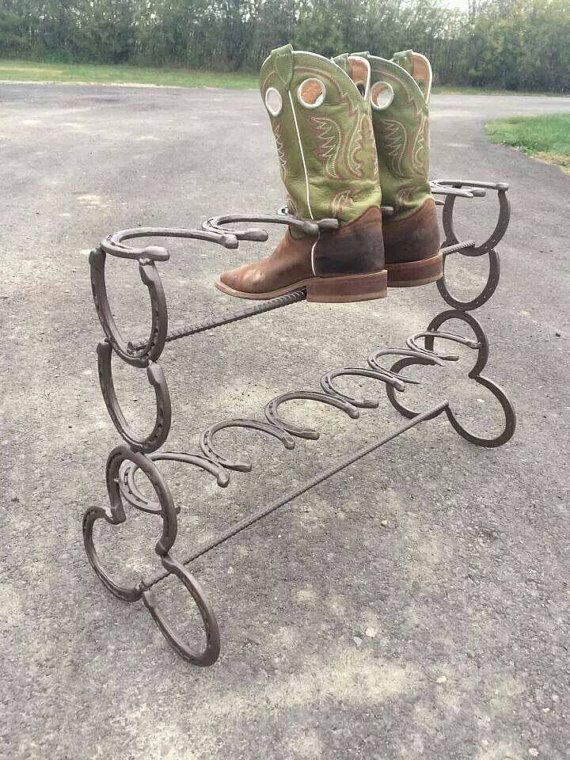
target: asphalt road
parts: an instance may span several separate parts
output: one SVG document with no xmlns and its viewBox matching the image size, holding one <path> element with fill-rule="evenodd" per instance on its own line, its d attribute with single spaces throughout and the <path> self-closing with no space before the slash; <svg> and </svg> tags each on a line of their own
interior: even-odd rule
<svg viewBox="0 0 570 760">
<path fill-rule="evenodd" d="M 267 117 L 255 92 L 117 87 L 0 84 L 0 248 L 2 497 L 0 755 L 11 760 L 99 758 L 377 760 L 514 760 L 567 758 L 568 467 L 569 179 L 560 170 L 485 141 L 483 123 L 494 116 L 569 111 L 570 99 L 537 97 L 435 96 L 432 108 L 433 176 L 509 181 L 514 215 L 502 247 L 502 279 L 495 297 L 476 314 L 488 332 L 492 352 L 487 374 L 508 390 L 518 410 L 517 436 L 502 449 L 477 449 L 458 437 L 443 417 L 425 424 L 361 461 L 197 563 L 194 569 L 218 614 L 222 635 L 222 657 L 212 669 L 193 669 L 170 650 L 142 605 L 121 603 L 103 588 L 86 561 L 81 538 L 81 517 L 87 507 L 105 505 L 104 467 L 108 451 L 120 441 L 100 398 L 94 349 L 101 336 L 89 290 L 87 252 L 104 234 L 136 225 L 190 226 L 215 213 L 272 210 L 283 198 Z M 399 345 L 444 308 L 434 285 L 364 305 L 298 305 L 169 346 L 161 360 L 173 395 L 174 422 L 169 449 L 194 449 L 199 431 L 227 417 L 258 415 L 276 392 L 316 387 L 324 370 L 363 362 L 372 346 Z M 208 476 L 164 467 L 181 510 L 179 544 L 189 546 L 401 422 L 385 401 L 356 422 L 306 406 L 323 437 L 289 452 L 252 434 L 245 444 L 255 464 L 251 475 L 235 474 L 228 490 L 217 489 Z M 267 252 L 259 243 L 233 252 L 199 243 L 174 244 L 170 263 L 162 265 L 174 325 L 242 307 L 213 289 L 212 280 L 223 267 Z M 100 535 L 106 561 L 137 579 L 142 571 L 135 549 L 142 548 L 145 569 L 156 569 L 156 518 L 132 516 L 118 541 L 110 528 Z M 112 262 L 117 285 L 112 289 L 125 334 L 145 334 L 134 326 L 139 307 L 146 318 L 144 291 L 132 263 Z M 455 396 L 458 412 L 479 429 L 492 425 L 494 406 L 474 384 L 461 381 L 470 366 L 464 354 L 455 375 L 465 395 Z M 121 400 L 128 411 L 150 420 L 142 407 L 150 392 L 140 372 L 116 367 Z M 473 200 L 461 228 L 479 238 L 494 221 L 494 201 Z M 458 288 L 477 289 L 480 263 L 466 258 L 452 264 Z M 163 592 L 178 620 L 193 609 L 174 584 Z M 446 374 L 429 374 L 421 392 L 436 400 L 448 392 Z M 368 396 L 378 390 L 373 381 L 362 382 Z M 238 437 L 227 436 L 225 445 L 238 447 Z"/>
</svg>

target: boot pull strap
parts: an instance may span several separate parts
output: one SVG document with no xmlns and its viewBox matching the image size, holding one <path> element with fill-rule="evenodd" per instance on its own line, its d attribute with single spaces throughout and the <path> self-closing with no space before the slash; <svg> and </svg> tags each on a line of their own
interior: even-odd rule
<svg viewBox="0 0 570 760">
<path fill-rule="evenodd" d="M 270 58 L 273 64 L 275 70 L 278 76 L 285 86 L 288 88 L 292 79 L 294 71 L 293 54 L 293 48 L 290 43 L 279 48 L 274 49 L 270 54 Z"/>
<path fill-rule="evenodd" d="M 352 55 L 348 57 L 348 63 L 350 68 L 349 75 L 356 85 L 364 98 L 367 99 L 370 91 L 371 69 L 368 60 L 364 57 L 356 55 Z"/>
<path fill-rule="evenodd" d="M 413 67 L 412 76 L 417 83 L 421 90 L 427 103 L 430 97 L 432 82 L 432 70 L 429 60 L 423 55 L 413 52 L 411 57 Z"/>
<path fill-rule="evenodd" d="M 343 70 L 347 74 L 350 76 L 349 54 L 347 53 L 343 53 L 332 58 L 331 60 Z"/>
<path fill-rule="evenodd" d="M 432 83 L 432 70 L 428 59 L 423 54 L 415 53 L 412 49 L 394 54 L 392 61 L 408 72 L 416 82 L 422 93 L 426 102 L 429 102 Z"/>
<path fill-rule="evenodd" d="M 367 99 L 369 94 L 371 73 L 370 65 L 367 59 L 367 53 L 361 53 L 351 54 L 345 53 L 334 57 L 332 61 L 348 75 L 354 83 L 362 96 Z"/>
</svg>

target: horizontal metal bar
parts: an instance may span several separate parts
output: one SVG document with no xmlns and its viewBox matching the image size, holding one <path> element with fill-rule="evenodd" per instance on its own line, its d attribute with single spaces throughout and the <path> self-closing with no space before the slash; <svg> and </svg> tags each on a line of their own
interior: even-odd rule
<svg viewBox="0 0 570 760">
<path fill-rule="evenodd" d="M 178 328 L 169 332 L 166 337 L 166 342 L 170 342 L 176 340 L 209 330 L 283 307 L 302 301 L 306 299 L 306 289 L 300 289 L 276 298 L 261 302 L 242 311 L 238 312 L 216 319 L 215 318 L 196 325 L 192 325 Z M 128 346 L 130 350 L 136 351 L 146 346 L 147 340 L 140 340 L 135 342 L 129 342 Z"/>
<path fill-rule="evenodd" d="M 187 565 L 257 522 L 339 472 L 422 422 L 432 419 L 442 413 L 448 406 L 448 400 L 427 411 L 414 417 L 407 424 L 381 439 L 361 449 L 310 479 L 296 489 L 275 501 L 269 505 L 260 509 L 232 526 L 201 546 L 181 564 Z M 143 581 L 144 588 L 148 589 L 168 577 L 171 573 L 166 570 L 152 577 L 149 581 Z"/>
<path fill-rule="evenodd" d="M 441 252 L 443 256 L 446 256 L 453 253 L 458 252 L 462 250 L 470 248 L 474 248 L 476 245 L 475 241 L 470 240 L 468 241 L 463 241 L 453 245 L 448 246 L 441 248 Z"/>
</svg>

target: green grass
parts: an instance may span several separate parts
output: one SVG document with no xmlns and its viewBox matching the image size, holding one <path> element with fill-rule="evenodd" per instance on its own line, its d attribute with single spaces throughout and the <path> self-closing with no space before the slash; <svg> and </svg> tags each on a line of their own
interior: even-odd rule
<svg viewBox="0 0 570 760">
<path fill-rule="evenodd" d="M 509 90 L 491 87 L 487 87 L 463 85 L 435 85 L 432 90 L 432 94 L 459 94 L 482 95 L 519 96 L 563 97 L 568 93 L 558 92 L 547 92 L 519 90 Z"/>
<path fill-rule="evenodd" d="M 492 142 L 505 144 L 549 163 L 561 166 L 564 171 L 570 173 L 570 113 L 531 117 L 515 117 L 493 121 L 486 125 L 487 134 Z"/>
<path fill-rule="evenodd" d="M 0 81 L 21 81 L 104 83 L 118 83 L 179 86 L 184 87 L 224 87 L 236 89 L 258 89 L 258 75 L 248 73 L 225 73 L 178 68 L 143 67 L 131 65 L 109 65 L 62 63 L 18 60 L 0 60 Z M 535 93 L 510 92 L 476 87 L 444 85 L 433 88 L 434 94 L 539 94 Z"/>
<path fill-rule="evenodd" d="M 0 80 L 25 81 L 123 83 L 180 86 L 185 87 L 220 87 L 240 89 L 258 89 L 258 76 L 253 74 L 237 73 L 222 73 L 201 71 L 179 68 L 174 69 L 115 65 L 71 64 L 14 60 L 0 60 Z"/>
</svg>

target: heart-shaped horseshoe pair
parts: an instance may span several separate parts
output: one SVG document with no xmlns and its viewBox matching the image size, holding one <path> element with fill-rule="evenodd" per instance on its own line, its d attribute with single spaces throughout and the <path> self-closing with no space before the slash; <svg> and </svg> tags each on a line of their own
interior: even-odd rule
<svg viewBox="0 0 570 760">
<path fill-rule="evenodd" d="M 172 557 L 169 552 L 175 542 L 177 531 L 177 515 L 169 489 L 153 461 L 141 452 L 134 452 L 122 444 L 110 453 L 107 463 L 106 478 L 110 509 L 92 508 L 85 513 L 83 521 L 83 533 L 85 549 L 93 569 L 102 582 L 115 596 L 124 601 L 133 602 L 142 598 L 145 605 L 165 637 L 178 653 L 193 664 L 207 666 L 216 661 L 219 655 L 220 645 L 218 625 L 213 611 L 199 583 L 184 566 Z M 197 653 L 190 649 L 175 632 L 154 601 L 150 589 L 142 580 L 130 587 L 114 580 L 102 564 L 96 550 L 93 537 L 95 523 L 101 518 L 111 525 L 119 525 L 126 521 L 121 484 L 121 472 L 126 464 L 143 471 L 153 487 L 157 498 L 155 511 L 162 515 L 162 532 L 155 546 L 155 551 L 160 557 L 167 576 L 176 575 L 189 592 L 197 606 L 205 628 L 206 644 L 202 652 Z"/>
<path fill-rule="evenodd" d="M 449 340 L 468 345 L 477 351 L 477 360 L 467 376 L 486 388 L 499 402 L 505 417 L 504 428 L 500 434 L 492 438 L 484 438 L 471 433 L 459 423 L 451 407 L 448 405 L 445 411 L 451 424 L 458 434 L 471 443 L 484 447 L 497 447 L 503 445 L 513 436 L 516 426 L 516 415 L 513 407 L 503 390 L 495 383 L 481 374 L 487 362 L 489 354 L 488 341 L 480 324 L 471 314 L 456 310 L 449 310 L 438 315 L 430 323 L 425 333 L 419 334 L 424 336 L 426 359 L 432 351 L 432 356 L 439 356 L 433 351 L 435 339 Z M 439 328 L 446 322 L 453 319 L 458 319 L 469 325 L 475 334 L 475 342 L 449 333 L 439 333 Z M 387 386 L 387 395 L 392 405 L 405 417 L 412 418 L 421 413 L 409 409 L 401 403 L 392 386 Z M 419 351 L 420 356 L 401 358 L 390 369 L 395 373 L 408 366 L 427 363 Z M 451 355 L 442 357 L 450 359 L 455 358 Z"/>
<path fill-rule="evenodd" d="M 125 601 L 135 601 L 141 598 L 143 590 L 139 584 L 131 587 L 126 587 L 115 581 L 103 567 L 98 556 L 93 539 L 93 529 L 96 521 L 102 519 L 112 525 L 120 525 L 127 520 L 120 485 L 120 473 L 123 463 L 128 461 L 144 472 L 155 491 L 162 519 L 162 532 L 155 546 L 156 553 L 161 556 L 166 554 L 174 544 L 177 532 L 177 516 L 172 497 L 169 489 L 155 464 L 142 452 L 135 452 L 125 445 L 120 445 L 113 449 L 108 458 L 106 468 L 106 483 L 110 506 L 108 510 L 100 507 L 91 508 L 85 513 L 83 523 L 83 533 L 85 548 L 93 569 L 104 584 L 114 595 Z"/>
</svg>

